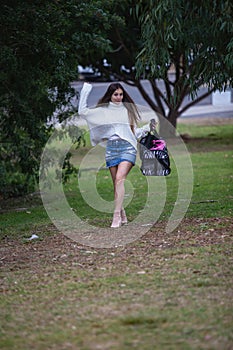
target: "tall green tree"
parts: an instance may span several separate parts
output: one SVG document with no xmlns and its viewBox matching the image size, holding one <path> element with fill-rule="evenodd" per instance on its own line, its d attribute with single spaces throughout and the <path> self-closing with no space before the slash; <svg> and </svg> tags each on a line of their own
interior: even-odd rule
<svg viewBox="0 0 233 350">
<path fill-rule="evenodd" d="M 110 49 L 110 43 L 104 33 L 110 28 L 111 16 L 110 12 L 111 2 L 105 1 L 52 0 L 48 1 L 38 0 L 34 1 L 26 0 L 2 0 L 1 4 L 0 19 L 0 29 L 1 33 L 0 40 L 1 49 L 0 54 L 0 196 L 18 195 L 32 190 L 37 178 L 41 152 L 49 136 L 49 131 L 45 124 L 48 117 L 52 115 L 54 111 L 66 105 L 66 114 L 59 117 L 63 119 L 72 109 L 70 100 L 74 92 L 70 87 L 70 82 L 77 78 L 77 64 L 85 57 L 90 57 L 95 53 L 97 59 L 103 56 L 103 52 Z"/>
<path fill-rule="evenodd" d="M 112 29 L 108 37 L 112 41 L 113 51 L 108 53 L 107 57 L 112 66 L 107 68 L 119 78 L 126 83 L 137 87 L 144 98 L 153 110 L 157 112 L 161 122 L 162 134 L 169 133 L 176 128 L 177 118 L 183 114 L 187 109 L 199 102 L 217 89 L 222 90 L 228 86 L 232 86 L 233 66 L 233 5 L 231 1 L 223 0 L 192 1 L 182 0 L 149 0 L 127 1 L 123 0 L 112 9 L 123 19 L 123 24 Z M 148 80 L 151 86 L 152 94 L 146 91 L 142 82 L 143 78 Z M 163 129 L 163 122 L 165 117 L 173 127 L 170 131 Z M 208 88 L 207 92 L 201 93 L 200 88 L 204 85 Z M 164 84 L 161 90 L 158 80 L 162 80 Z M 122 69 L 122 64 L 126 67 L 127 71 Z"/>
<path fill-rule="evenodd" d="M 138 74 L 146 73 L 150 80 L 155 78 L 164 80 L 165 86 L 165 93 L 160 92 L 154 80 L 152 84 L 154 95 L 159 107 L 158 112 L 165 117 L 176 127 L 177 118 L 186 110 L 216 89 L 223 90 L 228 86 L 232 86 L 233 76 L 233 2 L 224 0 L 208 1 L 158 0 L 160 1 L 140 1 L 136 6 L 136 12 L 141 28 L 143 47 L 137 58 L 136 66 Z M 197 97 L 196 92 L 205 84 L 208 88 L 208 92 L 203 96 Z M 182 104 L 186 95 L 192 96 L 193 100 L 185 105 Z M 174 71 L 174 77 L 169 74 L 170 70 Z"/>
</svg>

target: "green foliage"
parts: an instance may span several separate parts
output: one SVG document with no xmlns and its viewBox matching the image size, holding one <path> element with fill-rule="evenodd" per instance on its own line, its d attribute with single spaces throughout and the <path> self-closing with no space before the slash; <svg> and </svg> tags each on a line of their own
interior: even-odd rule
<svg viewBox="0 0 233 350">
<path fill-rule="evenodd" d="M 45 187 L 51 187 L 51 184 L 59 179 L 61 179 L 64 183 L 68 181 L 69 177 L 73 174 L 77 174 L 78 170 L 70 161 L 72 154 L 69 150 L 67 153 L 67 148 L 66 141 L 69 140 L 69 144 L 72 144 L 74 149 L 78 148 L 86 145 L 85 134 L 85 130 L 78 127 L 69 123 L 70 119 L 69 119 L 62 123 L 60 127 L 53 131 L 47 143 L 43 153 L 43 160 L 40 165 L 40 177 L 45 185 Z M 49 176 L 49 168 L 53 167 L 53 177 Z"/>
<path fill-rule="evenodd" d="M 233 6 L 231 1 L 181 1 L 164 0 L 160 1 L 150 1 L 146 3 L 141 0 L 136 6 L 136 10 L 142 29 L 143 48 L 138 56 L 137 64 L 138 74 L 146 71 L 149 77 L 163 79 L 169 82 L 174 88 L 178 100 L 179 100 L 186 86 L 193 94 L 202 84 L 206 84 L 211 89 L 224 89 L 233 82 L 232 78 L 233 58 L 232 42 L 233 28 L 232 18 L 233 12 Z M 176 74 L 175 84 L 171 84 L 167 77 L 167 70 L 174 67 Z"/>
<path fill-rule="evenodd" d="M 127 83 L 136 86 L 152 109 L 169 120 L 175 127 L 177 117 L 193 104 L 204 97 L 202 96 L 183 107 L 182 103 L 186 95 L 193 94 L 205 82 L 212 89 L 220 88 L 227 82 L 232 83 L 232 70 L 233 66 L 232 51 L 232 5 L 230 1 L 209 1 L 202 3 L 198 1 L 139 1 L 125 1 L 118 2 L 102 0 L 86 1 L 70 0 L 66 1 L 54 0 L 48 2 L 23 0 L 2 0 L 0 16 L 1 44 L 0 61 L 0 170 L 1 174 L 0 187 L 0 196 L 17 195 L 30 191 L 37 178 L 41 152 L 50 135 L 50 131 L 45 126 L 48 117 L 52 116 L 54 112 L 63 111 L 58 117 L 61 122 L 73 113 L 72 98 L 75 92 L 70 86 L 71 81 L 77 79 L 77 64 L 90 64 L 101 69 L 106 76 L 112 73 Z M 153 94 L 148 94 L 141 82 L 141 78 L 149 77 Z M 171 66 L 175 67 L 175 80 L 171 81 L 168 73 Z M 165 83 L 163 90 L 159 90 L 156 79 L 161 77 Z M 103 67 L 103 58 L 107 58 L 112 67 Z M 137 70 L 140 75 L 136 76 L 135 63 L 138 55 Z M 122 70 L 122 64 L 127 68 L 127 72 Z M 68 159 L 66 164 L 71 170 Z"/>
<path fill-rule="evenodd" d="M 112 66 L 105 68 L 101 64 L 97 67 L 105 73 L 112 74 L 129 85 L 136 86 L 143 97 L 152 109 L 157 112 L 163 129 L 163 118 L 167 118 L 176 129 L 177 118 L 186 110 L 210 94 L 217 89 L 223 90 L 228 86 L 232 86 L 233 58 L 233 26 L 232 22 L 233 6 L 231 1 L 183 1 L 175 0 L 147 1 L 143 0 L 133 1 L 123 1 L 113 4 L 113 11 L 122 17 L 122 22 L 115 25 L 107 35 L 112 42 L 112 51 L 105 55 Z M 152 93 L 147 91 L 140 81 L 145 78 L 149 80 Z M 208 87 L 208 91 L 201 94 L 200 89 L 204 85 Z M 162 88 L 158 85 L 158 78 L 164 81 Z M 172 130 L 169 130 L 166 136 L 172 136 Z M 166 134 L 166 130 L 161 130 L 162 134 Z M 122 69 L 123 64 L 128 71 Z M 92 59 L 91 63 L 96 59 Z"/>
<path fill-rule="evenodd" d="M 124 0 L 119 3 L 115 2 L 112 7 L 114 12 L 120 16 L 121 21 L 116 22 L 109 32 L 108 35 L 111 41 L 112 45 L 112 50 L 105 55 L 107 59 L 111 64 L 110 70 L 112 74 L 113 74 L 118 78 L 129 84 L 135 83 L 135 72 L 133 68 L 135 64 L 136 58 L 138 52 L 141 47 L 140 42 L 140 29 L 137 21 L 131 15 L 130 7 L 134 6 L 134 1 L 129 1 Z M 123 65 L 127 70 L 127 72 L 121 69 Z"/>
<path fill-rule="evenodd" d="M 100 56 L 106 50 L 110 48 L 109 41 L 105 38 L 104 31 L 109 28 L 108 18 L 110 3 L 98 1 L 89 1 L 83 2 L 72 0 L 65 1 L 55 0 L 47 2 L 41 1 L 15 0 L 5 0 L 1 2 L 0 23 L 1 36 L 0 41 L 1 48 L 0 57 L 0 170 L 2 175 L 0 182 L 0 194 L 5 196 L 23 194 L 31 190 L 37 176 L 41 152 L 49 136 L 49 132 L 45 127 L 46 119 L 62 107 L 66 108 L 66 113 L 59 116 L 59 120 L 63 120 L 74 110 L 70 101 L 74 93 L 70 86 L 70 82 L 77 78 L 77 65 L 83 58 L 97 51 Z"/>
</svg>

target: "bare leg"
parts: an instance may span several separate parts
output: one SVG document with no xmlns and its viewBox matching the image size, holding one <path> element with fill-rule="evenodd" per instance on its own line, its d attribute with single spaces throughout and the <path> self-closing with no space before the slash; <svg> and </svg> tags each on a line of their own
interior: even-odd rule
<svg viewBox="0 0 233 350">
<path fill-rule="evenodd" d="M 125 192 L 125 188 L 124 186 L 125 180 L 127 176 L 133 165 L 130 162 L 126 161 L 122 161 L 118 166 L 112 167 L 110 168 L 110 172 L 112 177 L 114 188 L 114 193 L 115 205 L 114 214 L 115 220 L 113 220 L 113 226 L 111 227 L 118 227 L 121 225 L 115 226 L 120 220 L 120 216 L 123 209 L 123 204 Z M 127 220 L 125 217 L 125 222 L 127 222 Z"/>
<path fill-rule="evenodd" d="M 114 166 L 109 168 L 113 183 L 114 189 L 114 199 L 115 197 L 115 183 L 116 175 L 118 167 L 119 166 Z"/>
<path fill-rule="evenodd" d="M 129 161 L 124 161 L 119 164 L 118 167 L 116 174 L 115 183 L 115 210 L 116 212 L 121 211 L 123 204 L 125 192 L 125 180 L 128 174 L 132 167 L 132 163 L 128 162 Z"/>
</svg>

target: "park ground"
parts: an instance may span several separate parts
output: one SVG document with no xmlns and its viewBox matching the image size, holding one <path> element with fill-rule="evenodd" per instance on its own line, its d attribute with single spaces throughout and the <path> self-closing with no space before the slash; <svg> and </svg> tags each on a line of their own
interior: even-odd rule
<svg viewBox="0 0 233 350">
<path fill-rule="evenodd" d="M 232 243 L 233 229 L 232 214 L 205 215 L 204 210 L 202 215 L 187 216 L 172 233 L 165 233 L 165 224 L 163 220 L 157 222 L 146 235 L 126 246 L 107 249 L 99 249 L 83 246 L 58 233 L 55 227 L 50 223 L 42 224 L 27 229 L 28 236 L 35 233 L 39 236 L 38 240 L 27 241 L 13 234 L 2 237 L 0 252 L 1 284 L 1 308 L 0 349 L 28 349 L 121 350 L 128 349 L 149 350 L 158 349 L 173 350 L 188 349 L 229 350 L 233 348 L 232 315 Z M 232 119 L 218 118 L 186 118 L 182 123 L 199 125 L 232 125 Z M 8 201 L 2 210 L 2 214 L 16 212 L 22 206 L 17 200 L 14 205 Z M 200 199 L 192 205 L 197 206 L 216 205 L 210 201 Z M 196 138 L 192 149 L 197 150 L 200 139 Z M 187 144 L 192 141 L 187 133 L 185 137 Z M 232 200 L 232 192 L 225 201 Z M 25 210 L 30 214 L 30 205 Z M 223 150 L 229 151 L 227 144 Z M 203 153 L 209 151 L 202 148 Z"/>
</svg>

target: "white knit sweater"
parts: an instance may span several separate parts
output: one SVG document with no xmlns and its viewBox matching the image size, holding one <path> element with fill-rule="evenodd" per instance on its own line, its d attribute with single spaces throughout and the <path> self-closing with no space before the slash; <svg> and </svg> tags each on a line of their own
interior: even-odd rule
<svg viewBox="0 0 233 350">
<path fill-rule="evenodd" d="M 103 145 L 105 144 L 102 142 L 116 134 L 120 138 L 126 140 L 132 144 L 135 149 L 137 149 L 137 139 L 143 136 L 149 129 L 149 125 L 142 128 L 136 128 L 134 135 L 130 127 L 128 116 L 128 112 L 126 108 L 123 103 L 117 104 L 110 102 L 103 106 L 92 108 L 87 108 L 87 100 L 90 93 L 92 89 L 92 85 L 88 83 L 84 83 L 83 87 L 80 93 L 80 97 L 78 111 L 79 115 L 85 119 L 88 125 L 90 132 L 91 142 L 93 146 L 97 145 L 99 143 Z"/>
</svg>

